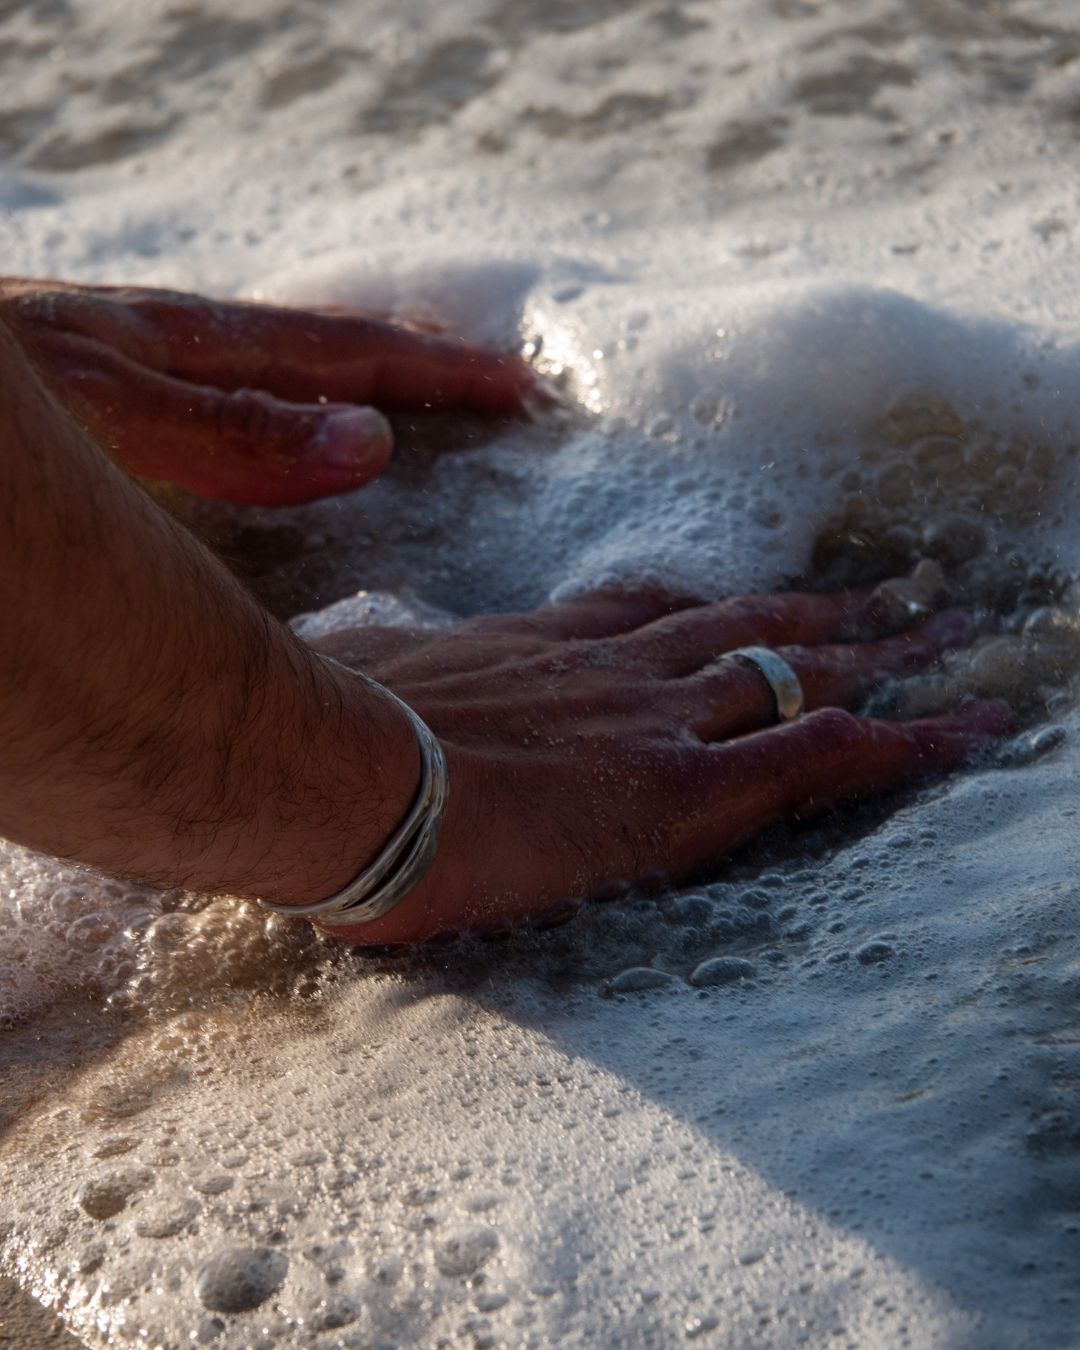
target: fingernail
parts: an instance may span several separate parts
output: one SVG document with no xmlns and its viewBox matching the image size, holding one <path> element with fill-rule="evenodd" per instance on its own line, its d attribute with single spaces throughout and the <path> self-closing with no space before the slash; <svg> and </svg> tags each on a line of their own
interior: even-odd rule
<svg viewBox="0 0 1080 1350">
<path fill-rule="evenodd" d="M 312 447 L 320 463 L 331 468 L 352 470 L 376 463 L 381 464 L 389 455 L 392 443 L 392 433 L 386 418 L 372 407 L 342 409 L 324 416 L 312 442 Z"/>
</svg>

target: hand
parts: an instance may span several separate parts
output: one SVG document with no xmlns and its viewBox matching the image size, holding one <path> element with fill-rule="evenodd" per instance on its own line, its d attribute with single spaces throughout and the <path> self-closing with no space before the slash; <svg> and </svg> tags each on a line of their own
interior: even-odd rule
<svg viewBox="0 0 1080 1350">
<path fill-rule="evenodd" d="M 941 613 L 906 633 L 854 644 L 836 638 L 878 624 L 876 596 L 856 593 L 745 596 L 706 606 L 653 593 L 599 595 L 521 615 L 478 618 L 439 635 L 406 630 L 362 629 L 328 636 L 313 644 L 389 686 L 429 723 L 446 750 L 452 788 L 436 861 L 419 886 L 391 913 L 372 923 L 328 932 L 354 944 L 416 942 L 444 933 L 499 930 L 522 920 L 552 918 L 588 898 L 612 894 L 634 885 L 680 880 L 717 864 L 774 821 L 805 818 L 840 802 L 882 793 L 915 779 L 952 769 L 1012 726 L 1004 703 L 975 703 L 950 715 L 905 723 L 868 720 L 845 710 L 885 679 L 926 669 L 948 648 L 970 643 L 975 626 L 960 612 Z M 724 652 L 754 643 L 776 647 L 796 670 L 804 688 L 807 714 L 777 727 L 772 692 L 759 672 L 742 662 L 720 660 Z"/>
<path fill-rule="evenodd" d="M 211 498 L 268 506 L 295 504 L 354 489 L 378 475 L 390 457 L 393 436 L 382 412 L 460 411 L 487 416 L 519 413 L 534 383 L 530 370 L 517 356 L 500 354 L 451 338 L 341 312 L 297 310 L 257 304 L 219 302 L 179 293 L 151 289 L 77 286 L 59 282 L 0 279 L 0 315 L 34 358 L 45 380 L 70 413 L 103 447 L 135 474 L 169 481 Z"/>
</svg>

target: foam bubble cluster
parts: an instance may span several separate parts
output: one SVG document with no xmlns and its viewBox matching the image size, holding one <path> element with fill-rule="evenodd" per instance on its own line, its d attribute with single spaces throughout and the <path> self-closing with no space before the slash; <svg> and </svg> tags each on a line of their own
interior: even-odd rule
<svg viewBox="0 0 1080 1350">
<path fill-rule="evenodd" d="M 135 968 L 139 936 L 174 901 L 172 896 L 105 878 L 85 869 L 65 866 L 13 845 L 0 845 L 0 994 L 0 1025 L 9 1027 L 55 1001 L 107 995 L 123 985 Z"/>
</svg>

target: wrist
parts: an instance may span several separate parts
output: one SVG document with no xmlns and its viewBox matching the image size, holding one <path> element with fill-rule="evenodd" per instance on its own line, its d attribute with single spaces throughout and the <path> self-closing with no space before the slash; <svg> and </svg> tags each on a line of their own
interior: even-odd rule
<svg viewBox="0 0 1080 1350">
<path fill-rule="evenodd" d="M 480 760 L 468 750 L 450 743 L 441 743 L 450 788 L 434 857 L 414 887 L 381 917 L 353 924 L 320 925 L 316 917 L 313 921 L 326 935 L 348 945 L 377 946 L 410 945 L 462 934 L 476 927 L 489 930 L 491 912 L 498 907 L 499 895 L 489 887 L 478 885 L 477 871 L 492 863 L 492 850 L 498 851 L 497 833 L 490 828 L 491 801 L 481 791 L 484 775 Z"/>
<path fill-rule="evenodd" d="M 419 754 L 408 718 L 392 703 L 324 663 L 263 611 L 221 564 L 132 484 L 49 398 L 4 326 L 0 326 L 0 499 L 9 506 L 0 540 L 5 620 L 0 642 L 0 828 L 5 836 L 38 850 L 165 885 L 306 903 L 335 892 L 370 861 L 410 807 L 419 779 Z"/>
<path fill-rule="evenodd" d="M 420 782 L 421 762 L 415 732 L 406 713 L 391 699 L 343 669 L 324 663 L 305 647 L 291 653 L 295 669 L 274 698 L 267 701 L 259 725 L 250 729 L 258 744 L 256 759 L 263 762 L 269 746 L 280 769 L 270 770 L 275 788 L 259 804 L 259 819 L 247 833 L 250 848 L 262 850 L 258 858 L 252 858 L 239 885 L 227 887 L 235 893 L 285 905 L 306 905 L 337 893 L 375 860 L 412 806 Z"/>
</svg>

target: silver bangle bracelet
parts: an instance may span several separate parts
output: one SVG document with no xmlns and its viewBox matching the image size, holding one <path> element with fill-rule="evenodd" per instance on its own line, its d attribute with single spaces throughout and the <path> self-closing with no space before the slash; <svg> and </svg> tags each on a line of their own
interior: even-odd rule
<svg viewBox="0 0 1080 1350">
<path fill-rule="evenodd" d="M 323 900 L 301 906 L 261 901 L 265 909 L 284 916 L 307 917 L 332 928 L 368 923 L 388 913 L 417 885 L 435 856 L 439 832 L 449 793 L 448 773 L 442 748 L 424 721 L 389 689 L 333 658 L 320 654 L 322 660 L 345 671 L 397 705 L 410 721 L 416 735 L 421 758 L 421 782 L 409 812 L 375 860 L 342 890 Z"/>
</svg>

